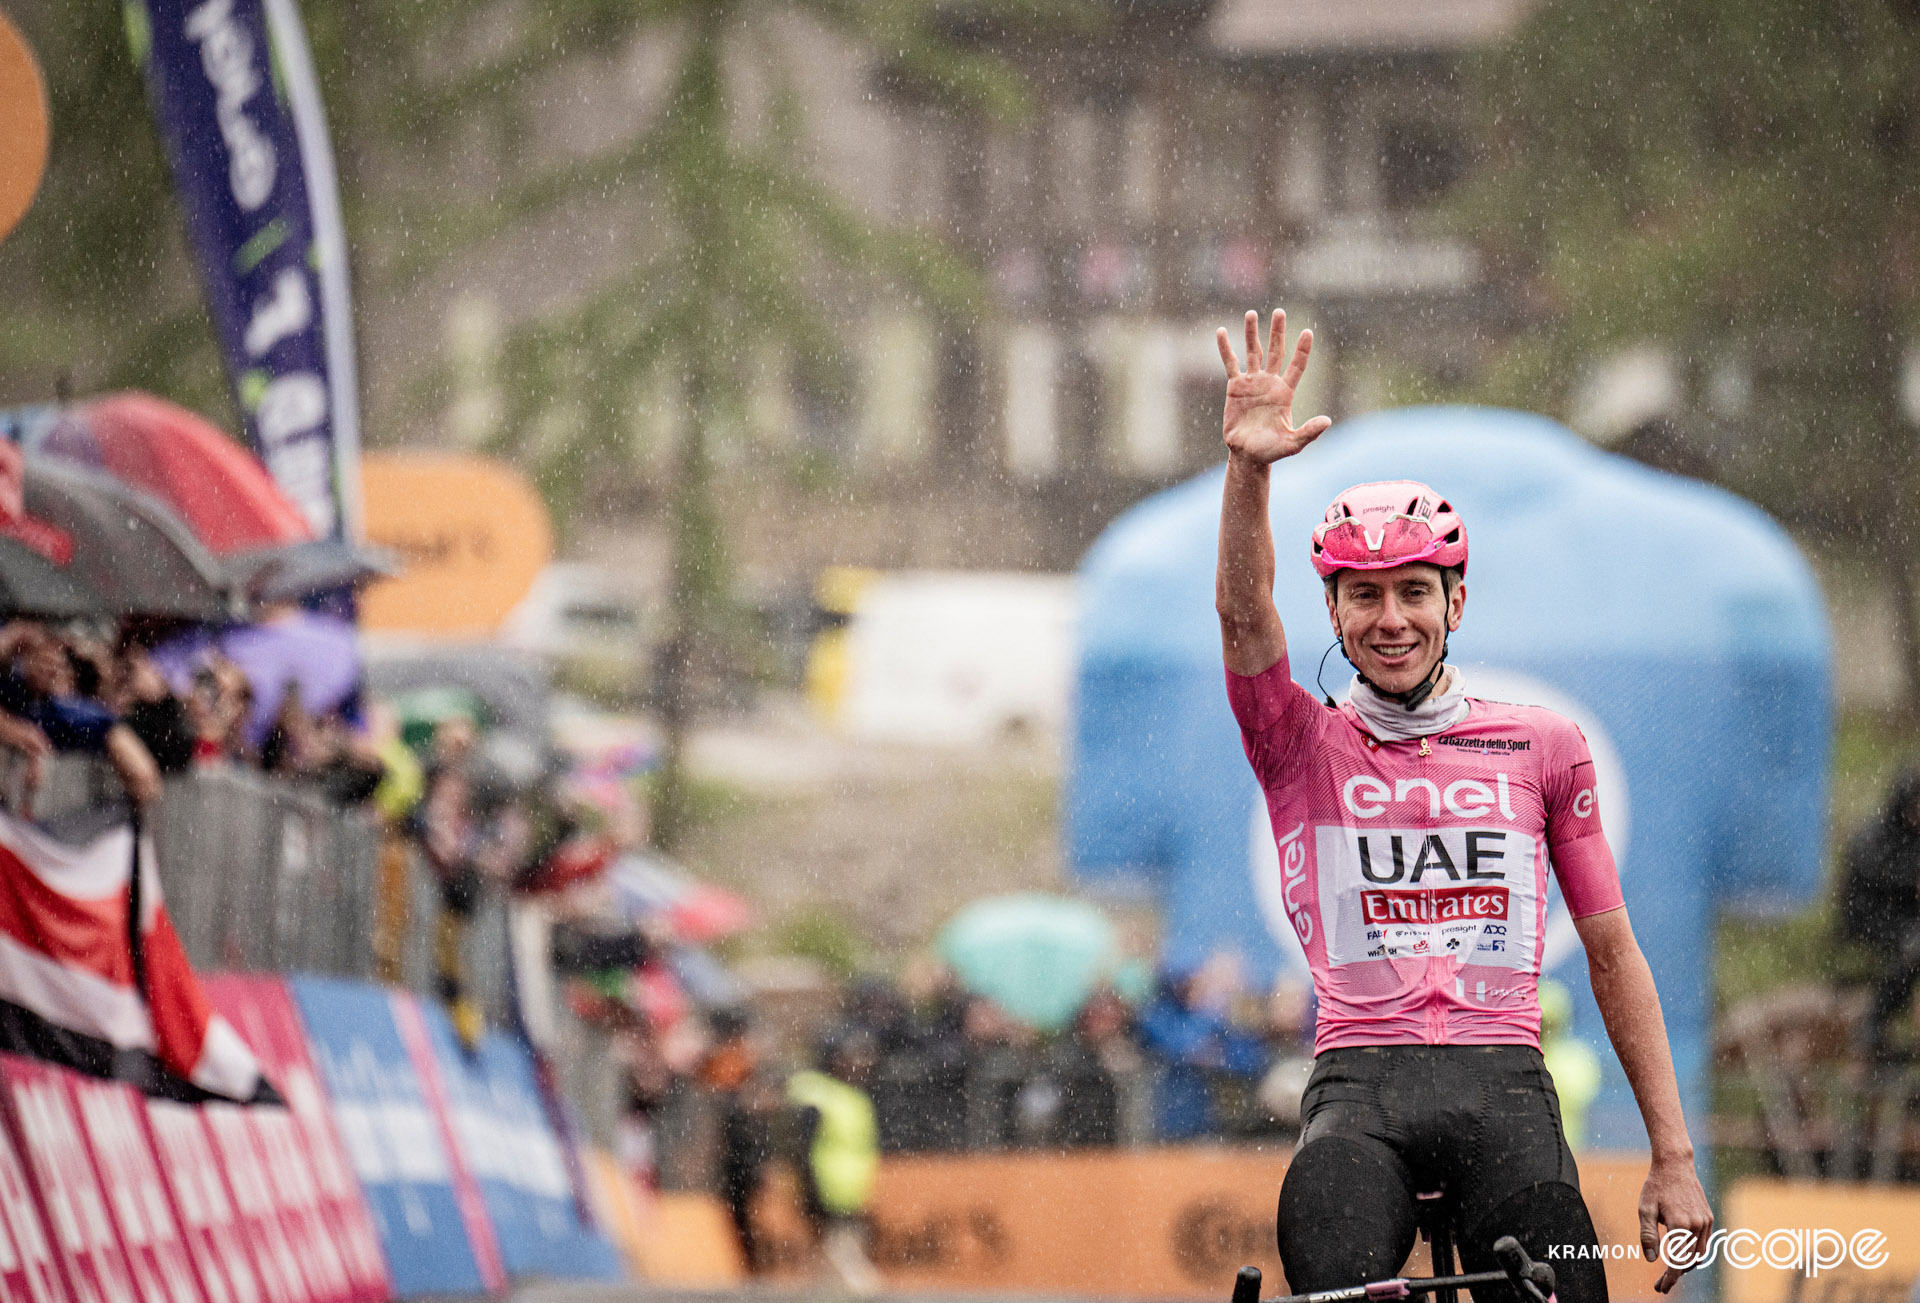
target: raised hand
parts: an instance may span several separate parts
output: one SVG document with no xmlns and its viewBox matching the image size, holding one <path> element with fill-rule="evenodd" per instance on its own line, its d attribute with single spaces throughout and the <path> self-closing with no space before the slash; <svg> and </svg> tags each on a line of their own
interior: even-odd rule
<svg viewBox="0 0 1920 1303">
<path fill-rule="evenodd" d="M 1257 312 L 1248 311 L 1245 321 L 1248 366 L 1243 371 L 1224 327 L 1217 332 L 1217 342 L 1228 376 L 1222 435 L 1231 452 L 1262 465 L 1300 452 L 1332 424 L 1330 416 L 1316 416 L 1297 428 L 1292 423 L 1291 404 L 1311 351 L 1312 331 L 1302 331 L 1285 371 L 1278 369 L 1285 341 L 1285 313 L 1280 310 L 1273 311 L 1267 350 L 1262 349 Z"/>
</svg>

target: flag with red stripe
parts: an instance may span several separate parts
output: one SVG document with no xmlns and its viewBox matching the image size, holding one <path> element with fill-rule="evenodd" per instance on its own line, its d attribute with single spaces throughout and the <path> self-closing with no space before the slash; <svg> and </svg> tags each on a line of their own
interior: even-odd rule
<svg viewBox="0 0 1920 1303">
<path fill-rule="evenodd" d="M 48 1060 L 90 1075 L 126 1081 L 152 1094 L 190 1100 L 214 1097 L 245 1101 L 274 1097 L 252 1053 L 229 1023 L 212 1010 L 165 909 L 151 839 L 123 823 L 71 844 L 39 828 L 0 811 L 0 1050 Z"/>
</svg>

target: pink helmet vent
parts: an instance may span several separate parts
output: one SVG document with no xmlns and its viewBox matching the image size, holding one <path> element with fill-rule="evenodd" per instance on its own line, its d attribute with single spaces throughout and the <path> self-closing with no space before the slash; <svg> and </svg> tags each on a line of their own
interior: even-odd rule
<svg viewBox="0 0 1920 1303">
<path fill-rule="evenodd" d="M 1358 484 L 1338 495 L 1313 533 L 1311 555 L 1316 572 L 1324 579 L 1342 569 L 1378 570 L 1419 561 L 1464 572 L 1469 554 L 1465 525 L 1450 504 L 1427 485 L 1412 480 Z"/>
</svg>

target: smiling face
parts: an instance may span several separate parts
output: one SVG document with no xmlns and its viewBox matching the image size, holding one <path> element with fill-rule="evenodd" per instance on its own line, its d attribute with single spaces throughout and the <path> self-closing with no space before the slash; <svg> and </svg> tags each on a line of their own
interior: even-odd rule
<svg viewBox="0 0 1920 1303">
<path fill-rule="evenodd" d="M 1350 662 L 1379 690 L 1392 695 L 1409 691 L 1427 679 L 1443 654 L 1447 634 L 1459 628 L 1465 601 L 1464 580 L 1444 583 L 1441 569 L 1428 563 L 1414 563 L 1375 571 L 1337 570 L 1326 594 L 1330 619 Z"/>
</svg>

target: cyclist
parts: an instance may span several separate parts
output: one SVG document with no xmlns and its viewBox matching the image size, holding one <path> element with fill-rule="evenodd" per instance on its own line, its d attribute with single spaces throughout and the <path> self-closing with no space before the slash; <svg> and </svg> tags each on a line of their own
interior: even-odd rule
<svg viewBox="0 0 1920 1303">
<path fill-rule="evenodd" d="M 1466 1271 L 1497 1269 L 1489 1245 L 1505 1233 L 1557 1268 L 1562 1303 L 1606 1300 L 1602 1261 L 1563 1247 L 1597 1243 L 1539 1049 L 1538 983 L 1548 868 L 1556 875 L 1587 954 L 1593 992 L 1644 1119 L 1653 1157 L 1638 1209 L 1643 1252 L 1658 1260 L 1657 1227 L 1683 1227 L 1703 1244 L 1714 1220 L 1696 1175 L 1653 977 L 1630 929 L 1613 860 L 1601 832 L 1592 761 L 1578 728 L 1552 711 L 1470 698 L 1445 653 L 1466 606 L 1467 529 L 1443 496 L 1411 480 L 1359 485 L 1338 497 L 1312 535 L 1311 554 L 1335 635 L 1357 674 L 1346 706 L 1324 705 L 1291 680 L 1284 630 L 1271 596 L 1276 571 L 1267 500 L 1272 464 L 1301 451 L 1332 424 L 1324 415 L 1295 426 L 1290 407 L 1312 346 L 1305 330 L 1284 369 L 1285 314 L 1274 312 L 1266 351 L 1252 312 L 1247 314 L 1244 370 L 1223 328 L 1217 342 L 1229 376 L 1222 431 L 1228 448 L 1216 584 L 1229 696 L 1272 819 L 1293 923 L 1310 962 L 1319 1003 L 1315 1066 L 1303 1099 L 1303 1131 L 1279 1195 L 1277 1245 L 1292 1290 L 1341 1288 L 1397 1274 L 1414 1242 L 1416 1195 L 1442 1187 L 1451 1203 Z M 1665 1294 L 1681 1276 L 1670 1264 L 1655 1286 Z"/>
</svg>

